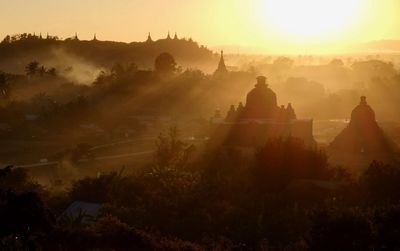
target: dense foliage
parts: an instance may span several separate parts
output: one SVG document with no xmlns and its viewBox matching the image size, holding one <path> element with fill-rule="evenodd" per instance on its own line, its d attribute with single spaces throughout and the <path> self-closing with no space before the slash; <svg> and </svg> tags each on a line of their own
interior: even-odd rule
<svg viewBox="0 0 400 251">
<path fill-rule="evenodd" d="M 3 247 L 11 250 L 38 247 L 44 250 L 128 250 L 132 249 L 141 250 L 267 250 L 396 250 L 399 246 L 398 224 L 400 217 L 399 200 L 395 186 L 400 180 L 399 167 L 374 162 L 358 179 L 351 179 L 340 170 L 329 166 L 324 152 L 304 146 L 301 141 L 292 138 L 271 140 L 252 154 L 231 148 L 210 149 L 196 158 L 190 158 L 194 148 L 180 140 L 177 130 L 173 128 L 165 134 L 161 134 L 157 142 L 153 164 L 135 174 L 112 173 L 76 180 L 66 193 L 48 194 L 45 189 L 31 181 L 22 169 L 4 168 L 0 173 L 2 231 L 1 238 Z M 86 201 L 105 205 L 96 223 L 88 225 L 58 219 L 66 205 L 75 201 Z"/>
</svg>

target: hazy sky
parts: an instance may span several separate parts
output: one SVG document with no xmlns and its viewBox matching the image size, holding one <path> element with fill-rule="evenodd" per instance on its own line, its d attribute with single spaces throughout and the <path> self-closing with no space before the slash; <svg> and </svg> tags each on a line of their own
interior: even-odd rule
<svg viewBox="0 0 400 251">
<path fill-rule="evenodd" d="M 324 44 L 324 46 L 340 46 L 337 44 L 360 42 L 384 39 L 400 39 L 400 0 L 0 0 L 0 36 L 24 32 L 49 33 L 63 38 L 72 36 L 76 31 L 82 40 L 92 38 L 96 32 L 99 39 L 125 41 L 140 41 L 145 39 L 149 30 L 155 39 L 165 37 L 168 30 L 181 36 L 190 37 L 208 46 L 231 45 L 266 48 L 282 51 L 291 50 L 295 46 L 307 46 L 315 44 Z"/>
</svg>

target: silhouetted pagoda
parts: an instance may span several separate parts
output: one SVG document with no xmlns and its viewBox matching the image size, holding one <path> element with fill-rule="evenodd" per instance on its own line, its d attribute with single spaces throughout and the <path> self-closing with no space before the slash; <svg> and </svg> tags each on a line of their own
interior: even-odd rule
<svg viewBox="0 0 400 251">
<path fill-rule="evenodd" d="M 148 36 L 146 42 L 149 43 L 153 42 L 150 32 L 149 31 Z"/>
<path fill-rule="evenodd" d="M 214 74 L 214 76 L 218 77 L 221 76 L 225 76 L 228 72 L 227 68 L 225 64 L 224 55 L 223 51 L 221 51 L 220 61 L 219 62 L 218 67 Z"/>
<path fill-rule="evenodd" d="M 352 112 L 350 123 L 334 140 L 329 147 L 332 150 L 342 151 L 348 153 L 387 153 L 391 151 L 391 145 L 376 121 L 375 113 L 371 107 L 367 104 L 366 97 L 362 95 L 360 103 Z"/>
<path fill-rule="evenodd" d="M 248 93 L 245 107 L 241 102 L 236 109 L 233 104 L 224 120 L 212 120 L 215 126 L 215 130 L 211 140 L 213 142 L 234 146 L 256 146 L 264 144 L 270 138 L 287 137 L 291 136 L 297 138 L 302 139 L 306 145 L 311 146 L 315 144 L 313 136 L 313 120 L 301 120 L 297 119 L 295 112 L 291 104 L 286 107 L 277 105 L 277 99 L 276 95 L 268 86 L 266 82 L 266 77 L 262 76 L 257 78 L 257 83 L 254 88 Z"/>
</svg>

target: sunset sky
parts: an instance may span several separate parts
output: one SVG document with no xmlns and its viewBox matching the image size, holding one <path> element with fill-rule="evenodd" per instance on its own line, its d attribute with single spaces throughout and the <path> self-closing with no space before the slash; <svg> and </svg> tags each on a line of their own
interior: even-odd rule
<svg viewBox="0 0 400 251">
<path fill-rule="evenodd" d="M 167 0 L 37 0 L 33 1 L 21 0 L 0 0 L 0 36 L 24 32 L 49 33 L 63 38 L 72 36 L 76 31 L 82 39 L 92 38 L 94 33 L 98 34 L 99 39 L 125 41 L 143 41 L 149 31 L 155 39 L 165 37 L 168 30 L 181 36 L 190 37 L 210 47 L 219 46 L 233 46 L 265 49 L 265 51 L 290 52 L 310 47 L 332 50 L 354 43 L 385 39 L 400 39 L 400 0 Z"/>
</svg>

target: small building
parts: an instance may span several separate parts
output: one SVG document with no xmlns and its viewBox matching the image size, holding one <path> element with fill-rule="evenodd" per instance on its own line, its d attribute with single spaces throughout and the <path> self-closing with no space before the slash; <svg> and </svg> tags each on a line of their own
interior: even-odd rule
<svg viewBox="0 0 400 251">
<path fill-rule="evenodd" d="M 64 211 L 60 218 L 61 219 L 67 219 L 73 221 L 79 221 L 80 224 L 90 224 L 94 222 L 99 214 L 100 210 L 102 209 L 102 205 L 93 203 L 79 201 L 75 201 Z"/>
</svg>

